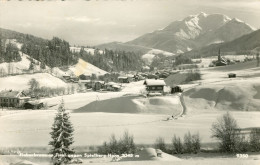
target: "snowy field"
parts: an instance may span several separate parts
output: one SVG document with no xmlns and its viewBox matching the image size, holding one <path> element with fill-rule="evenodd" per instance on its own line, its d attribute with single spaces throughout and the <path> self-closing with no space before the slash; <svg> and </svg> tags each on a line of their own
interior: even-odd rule
<svg viewBox="0 0 260 165">
<path fill-rule="evenodd" d="M 210 142 L 214 142 L 215 140 L 211 138 L 211 131 L 210 131 L 212 123 L 220 116 L 226 112 L 224 111 L 201 111 L 201 110 L 196 113 L 182 117 L 177 120 L 165 120 L 170 115 L 138 114 L 129 114 L 107 113 L 71 113 L 71 118 L 75 131 L 75 146 L 101 145 L 103 141 L 108 139 L 113 132 L 118 138 L 127 129 L 130 133 L 134 135 L 135 141 L 138 144 L 153 144 L 156 138 L 160 136 L 165 138 L 166 143 L 171 143 L 171 139 L 174 134 L 182 137 L 187 131 L 191 131 L 193 133 L 199 132 L 203 143 Z M 0 117 L 0 147 L 31 147 L 46 146 L 50 140 L 49 132 L 54 119 L 55 111 L 45 111 L 41 110 L 37 111 L 28 111 L 30 110 L 10 115 L 7 115 Z M 230 113 L 236 118 L 238 123 L 241 128 L 252 127 L 260 127 L 259 119 L 260 117 L 260 112 L 242 112 L 234 111 Z"/>
<path fill-rule="evenodd" d="M 208 157 L 199 157 L 201 156 L 196 157 L 177 160 L 165 160 L 167 158 L 160 158 L 160 160 L 141 161 L 137 161 L 131 162 L 132 161 L 116 162 L 111 162 L 111 159 L 100 158 L 84 159 L 83 160 L 83 165 L 93 163 L 96 165 L 107 165 L 105 164 L 114 165 L 130 165 L 134 164 L 139 165 L 170 165 L 174 164 L 179 165 L 195 165 L 193 164 L 200 165 L 220 165 L 218 164 L 224 165 L 228 165 L 232 164 L 239 165 L 259 165 L 260 161 L 259 156 L 254 154 L 250 155 L 249 156 L 249 157 L 245 159 L 237 158 L 234 156 L 224 156 L 220 157 L 212 154 L 208 154 Z M 30 162 L 34 162 L 34 165 L 50 165 L 50 159 L 44 158 L 32 158 L 28 157 L 6 156 L 0 156 L 0 157 L 2 164 L 0 165 L 10 165 L 10 163 L 17 162 L 23 162 L 29 164 Z"/>
<path fill-rule="evenodd" d="M 6 90 L 4 89 L 10 90 L 8 89 L 17 90 L 25 90 L 29 88 L 28 81 L 29 83 L 30 79 L 34 78 L 39 82 L 40 86 L 43 86 L 52 88 L 63 87 L 67 87 L 68 84 L 67 84 L 63 81 L 62 80 L 51 75 L 47 73 L 37 73 L 35 74 L 28 74 L 12 76 L 4 77 L 0 77 L 0 90 Z"/>
</svg>

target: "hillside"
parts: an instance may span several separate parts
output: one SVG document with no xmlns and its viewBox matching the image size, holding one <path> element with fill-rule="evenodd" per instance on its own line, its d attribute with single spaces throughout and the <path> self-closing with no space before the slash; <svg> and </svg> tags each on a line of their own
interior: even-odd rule
<svg viewBox="0 0 260 165">
<path fill-rule="evenodd" d="M 35 74 L 27 74 L 14 76 L 4 77 L 0 77 L 0 91 L 3 90 L 10 90 L 8 89 L 17 90 L 27 90 L 29 87 L 28 83 L 30 79 L 34 78 L 35 79 L 39 82 L 40 87 L 48 87 L 52 88 L 63 87 L 67 87 L 67 84 L 63 81 L 62 80 L 51 75 L 47 73 L 37 73 Z"/>
<path fill-rule="evenodd" d="M 69 70 L 75 75 L 78 76 L 82 74 L 89 75 L 96 74 L 97 76 L 106 74 L 107 72 L 87 62 L 81 59 L 80 58 L 77 64 L 70 67 L 69 66 Z"/>
<path fill-rule="evenodd" d="M 209 45 L 199 49 L 195 49 L 189 52 L 184 53 L 184 55 L 190 56 L 193 57 L 198 57 L 203 56 L 201 57 L 210 56 L 214 56 L 218 55 L 218 51 L 220 48 L 221 52 L 227 53 L 231 52 L 237 54 L 250 53 L 252 49 L 255 54 L 258 50 L 258 47 L 260 47 L 260 29 L 249 34 L 244 35 L 232 41 L 223 43 Z"/>
<path fill-rule="evenodd" d="M 105 49 L 117 51 L 122 51 L 133 52 L 137 53 L 144 54 L 152 49 L 153 48 L 150 48 L 142 46 L 130 44 L 119 42 L 112 42 L 110 43 L 109 43 L 98 45 L 96 47 L 103 50 Z"/>
</svg>

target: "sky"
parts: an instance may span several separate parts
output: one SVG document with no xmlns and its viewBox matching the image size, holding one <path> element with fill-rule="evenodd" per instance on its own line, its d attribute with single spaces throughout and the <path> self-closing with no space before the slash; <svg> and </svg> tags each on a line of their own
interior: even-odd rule
<svg viewBox="0 0 260 165">
<path fill-rule="evenodd" d="M 17 1 L 13 0 L 9 1 L 4 0 L 0 0 L 0 27 L 24 33 L 32 34 L 39 37 L 50 39 L 55 36 L 69 41 L 71 45 L 92 46 L 115 41 L 124 42 L 132 40 L 142 35 L 165 27 L 172 22 L 177 20 L 181 20 L 190 15 L 195 15 L 204 12 L 208 14 L 219 13 L 224 14 L 232 18 L 237 18 L 245 22 L 258 29 L 260 28 L 260 0 L 91 0 L 87 1 L 79 0 L 51 1 Z"/>
</svg>

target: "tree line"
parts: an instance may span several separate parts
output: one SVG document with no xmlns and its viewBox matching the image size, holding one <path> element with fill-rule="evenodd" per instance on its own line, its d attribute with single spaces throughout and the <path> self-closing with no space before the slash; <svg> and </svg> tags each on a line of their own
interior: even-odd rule
<svg viewBox="0 0 260 165">
<path fill-rule="evenodd" d="M 103 51 L 98 50 L 100 49 L 95 49 L 94 54 L 91 54 L 91 53 L 84 50 L 83 46 L 78 54 L 78 57 L 102 69 L 110 72 L 117 71 L 124 71 L 141 70 L 143 62 L 140 54 L 134 52 L 116 51 L 106 49 Z"/>
</svg>

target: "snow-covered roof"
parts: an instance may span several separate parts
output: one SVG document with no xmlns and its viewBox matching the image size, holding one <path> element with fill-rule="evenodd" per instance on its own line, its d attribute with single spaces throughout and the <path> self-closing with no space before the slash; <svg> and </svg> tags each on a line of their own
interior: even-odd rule
<svg viewBox="0 0 260 165">
<path fill-rule="evenodd" d="M 129 78 L 125 76 L 122 76 L 118 77 L 118 79 L 125 79 Z"/>
<path fill-rule="evenodd" d="M 12 98 L 16 98 L 20 97 L 20 96 L 22 92 L 23 91 L 17 91 L 9 90 L 5 90 L 0 92 L 0 97 Z"/>
<path fill-rule="evenodd" d="M 151 86 L 152 86 L 156 85 L 154 86 L 159 85 L 165 86 L 166 84 L 164 80 L 158 80 L 150 79 L 146 79 L 144 83 L 144 85 Z"/>
<path fill-rule="evenodd" d="M 79 80 L 79 83 L 87 83 L 91 81 L 92 80 Z"/>
</svg>

